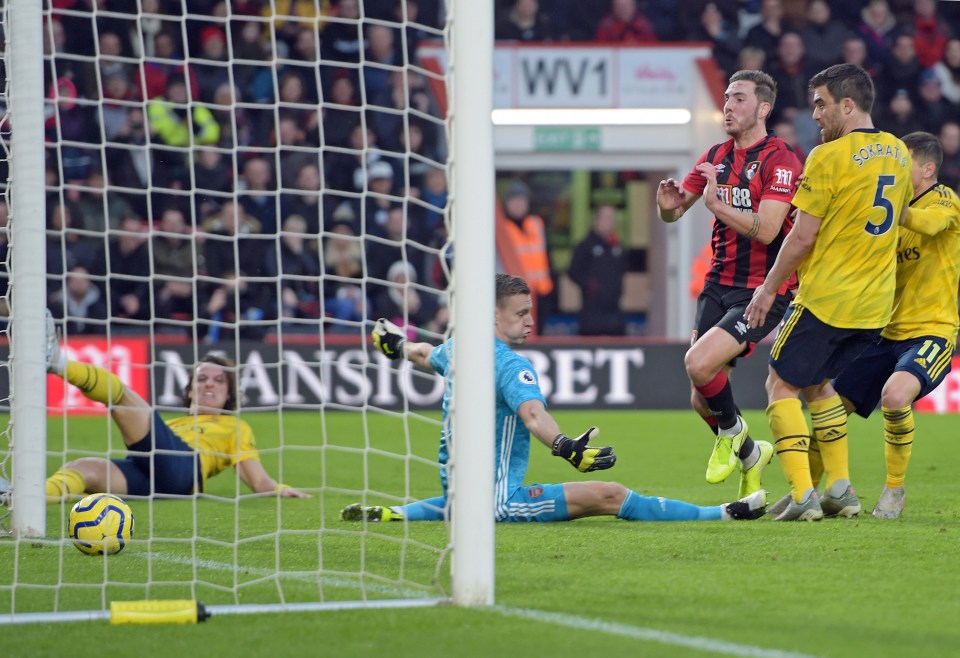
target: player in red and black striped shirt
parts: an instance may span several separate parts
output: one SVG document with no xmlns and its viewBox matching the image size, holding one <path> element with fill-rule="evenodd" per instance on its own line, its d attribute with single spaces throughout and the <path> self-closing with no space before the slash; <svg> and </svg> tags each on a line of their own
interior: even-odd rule
<svg viewBox="0 0 960 658">
<path fill-rule="evenodd" d="M 763 325 L 751 330 L 742 313 L 775 261 L 782 241 L 791 228 L 790 205 L 803 168 L 797 155 L 787 143 L 767 131 L 766 122 L 776 99 L 776 83 L 768 74 L 754 70 L 741 70 L 731 75 L 724 97 L 724 128 L 731 139 L 707 150 L 681 184 L 671 178 L 660 182 L 656 197 L 662 221 L 676 222 L 702 195 L 707 209 L 715 215 L 712 237 L 713 258 L 697 308 L 696 325 L 684 363 L 692 385 L 691 405 L 718 434 L 705 477 L 710 484 L 724 481 L 740 463 L 740 493 L 745 496 L 760 488 L 760 474 L 773 455 L 773 447 L 766 441 L 753 441 L 735 403 L 728 375 L 738 356 L 744 356 L 778 324 L 790 300 L 795 281 L 787 282 L 779 292 L 775 307 Z"/>
</svg>

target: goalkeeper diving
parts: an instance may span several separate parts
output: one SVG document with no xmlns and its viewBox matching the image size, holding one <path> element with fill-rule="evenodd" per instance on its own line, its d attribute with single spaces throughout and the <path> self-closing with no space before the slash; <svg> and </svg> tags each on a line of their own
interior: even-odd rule
<svg viewBox="0 0 960 658">
<path fill-rule="evenodd" d="M 536 371 L 528 360 L 511 349 L 523 345 L 534 329 L 530 288 L 522 278 L 498 273 L 496 280 L 495 333 L 496 430 L 495 435 L 495 515 L 498 522 L 563 521 L 590 516 L 613 515 L 626 520 L 671 521 L 754 519 L 764 515 L 766 493 L 760 490 L 739 501 L 716 506 L 701 506 L 665 498 L 644 496 L 613 482 L 586 480 L 556 484 L 523 484 L 529 462 L 531 435 L 551 449 L 552 454 L 565 460 L 580 473 L 609 469 L 615 465 L 617 458 L 613 448 L 592 445 L 600 432 L 593 426 L 575 438 L 565 435 L 547 411 Z M 447 505 L 447 467 L 452 430 L 448 421 L 450 386 L 443 399 L 443 425 L 439 453 L 442 495 L 398 506 L 368 506 L 356 503 L 341 510 L 341 518 L 346 521 L 434 521 L 444 519 Z M 400 328 L 384 319 L 379 319 L 372 332 L 373 346 L 390 359 L 406 359 L 419 366 L 449 377 L 451 348 L 450 341 L 435 347 L 429 343 L 408 341 Z"/>
</svg>

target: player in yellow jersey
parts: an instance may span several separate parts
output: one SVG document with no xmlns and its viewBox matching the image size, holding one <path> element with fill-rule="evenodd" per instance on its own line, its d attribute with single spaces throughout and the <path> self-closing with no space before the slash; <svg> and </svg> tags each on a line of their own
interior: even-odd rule
<svg viewBox="0 0 960 658">
<path fill-rule="evenodd" d="M 184 394 L 184 406 L 190 411 L 187 416 L 166 421 L 140 396 L 107 370 L 88 364 L 67 360 L 61 350 L 52 317 L 47 315 L 47 369 L 81 390 L 86 397 L 110 405 L 110 412 L 128 449 L 128 455 L 125 459 L 81 458 L 69 462 L 47 479 L 46 487 L 47 503 L 57 503 L 71 496 L 99 492 L 139 496 L 166 495 L 182 496 L 202 492 L 207 479 L 232 466 L 236 467 L 240 479 L 255 492 L 297 498 L 310 497 L 305 493 L 278 482 L 267 473 L 260 460 L 251 426 L 235 415 L 238 399 L 234 363 L 217 355 L 204 356 L 196 366 L 190 385 Z"/>
<path fill-rule="evenodd" d="M 960 200 L 950 188 L 936 181 L 943 154 L 936 135 L 917 131 L 902 138 L 913 158 L 912 179 L 914 195 L 906 221 L 900 231 L 897 250 L 896 300 L 891 320 L 875 343 L 868 348 L 832 383 L 848 411 L 867 417 L 880 404 L 883 416 L 886 466 L 886 483 L 872 515 L 877 518 L 898 518 L 904 506 L 904 483 L 914 436 L 914 423 L 911 404 L 936 389 L 950 370 L 960 321 L 956 298 L 960 275 Z"/>
<path fill-rule="evenodd" d="M 861 507 L 850 482 L 844 405 L 829 382 L 874 341 L 891 317 L 894 296 L 898 226 L 911 197 L 911 158 L 905 145 L 893 135 L 874 129 L 870 114 L 874 98 L 873 80 L 860 66 L 841 63 L 821 71 L 810 80 L 814 103 L 813 117 L 820 127 L 824 143 L 813 150 L 805 163 L 804 177 L 792 202 L 798 209 L 796 220 L 763 284 L 757 289 L 744 314 L 751 328 L 762 324 L 780 286 L 795 270 L 800 280 L 797 294 L 786 313 L 771 351 L 767 389 L 769 405 L 766 411 L 779 460 L 791 487 L 791 502 L 775 520 L 817 520 L 827 516 L 854 516 Z M 813 486 L 807 454 L 812 437 L 817 439 L 828 482 L 822 501 Z M 800 400 L 802 394 L 811 412 L 813 433 L 807 425 Z"/>
</svg>

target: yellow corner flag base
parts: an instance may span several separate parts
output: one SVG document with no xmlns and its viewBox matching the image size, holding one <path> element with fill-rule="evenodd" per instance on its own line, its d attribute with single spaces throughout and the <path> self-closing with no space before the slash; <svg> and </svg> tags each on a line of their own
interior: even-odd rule
<svg viewBox="0 0 960 658">
<path fill-rule="evenodd" d="M 205 620 L 210 616 L 202 602 L 190 600 L 147 600 L 143 601 L 112 601 L 110 605 L 110 624 L 194 624 Z"/>
</svg>

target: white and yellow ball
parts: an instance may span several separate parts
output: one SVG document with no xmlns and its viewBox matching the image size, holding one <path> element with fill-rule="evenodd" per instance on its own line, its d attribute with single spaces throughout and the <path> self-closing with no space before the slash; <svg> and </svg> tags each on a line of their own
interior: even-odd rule
<svg viewBox="0 0 960 658">
<path fill-rule="evenodd" d="M 120 498 L 112 494 L 98 493 L 89 495 L 77 502 L 70 511 L 68 532 L 77 549 L 88 555 L 113 554 L 120 552 L 133 536 L 134 526 L 133 510 Z"/>
</svg>

